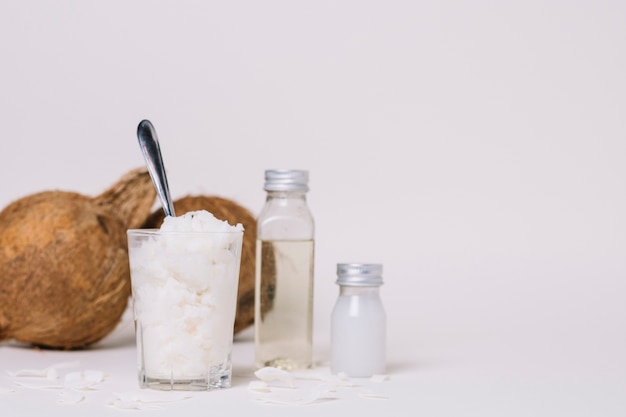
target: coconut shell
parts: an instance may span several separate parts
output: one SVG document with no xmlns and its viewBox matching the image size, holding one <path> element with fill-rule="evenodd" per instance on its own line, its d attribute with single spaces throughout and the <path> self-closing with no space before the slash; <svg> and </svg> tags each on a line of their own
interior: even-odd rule
<svg viewBox="0 0 626 417">
<path fill-rule="evenodd" d="M 238 292 L 237 308 L 234 329 L 234 334 L 254 324 L 255 280 L 256 223 L 255 218 L 248 209 L 232 200 L 216 196 L 210 196 L 198 195 L 194 196 L 190 195 L 174 200 L 174 209 L 178 216 L 191 211 L 205 210 L 211 213 L 218 219 L 227 221 L 232 225 L 239 223 L 243 224 L 244 230 Z M 150 215 L 144 224 L 142 228 L 159 228 L 164 220 L 163 210 L 157 210 Z"/>
<path fill-rule="evenodd" d="M 132 170 L 97 198 L 66 191 L 46 191 L 27 196 L 8 205 L 0 214 L 0 340 L 14 340 L 50 348 L 71 349 L 84 347 L 100 340 L 114 329 L 126 308 L 130 294 L 130 278 L 127 250 L 126 229 L 138 227 L 149 214 L 155 201 L 156 193 L 147 169 Z"/>
</svg>

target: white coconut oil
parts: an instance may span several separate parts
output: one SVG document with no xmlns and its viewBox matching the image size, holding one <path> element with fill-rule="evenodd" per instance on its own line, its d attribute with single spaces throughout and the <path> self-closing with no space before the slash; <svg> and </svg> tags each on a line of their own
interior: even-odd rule
<svg viewBox="0 0 626 417">
<path fill-rule="evenodd" d="M 339 264 L 337 285 L 340 285 L 340 293 L 332 313 L 331 328 L 331 371 L 336 374 L 343 373 L 351 377 L 367 377 L 377 374 L 383 374 L 386 370 L 385 360 L 386 352 L 386 314 L 379 293 L 379 287 L 382 283 L 382 266 L 378 264 Z"/>
</svg>

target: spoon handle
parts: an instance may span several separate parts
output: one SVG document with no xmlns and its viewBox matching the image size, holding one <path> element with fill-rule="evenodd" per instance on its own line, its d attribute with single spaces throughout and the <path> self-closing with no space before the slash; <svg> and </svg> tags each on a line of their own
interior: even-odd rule
<svg viewBox="0 0 626 417">
<path fill-rule="evenodd" d="M 140 147 L 147 165 L 148 170 L 152 179 L 166 216 L 175 216 L 174 208 L 170 193 L 162 156 L 155 128 L 149 120 L 143 120 L 138 124 L 137 134 Z"/>
</svg>

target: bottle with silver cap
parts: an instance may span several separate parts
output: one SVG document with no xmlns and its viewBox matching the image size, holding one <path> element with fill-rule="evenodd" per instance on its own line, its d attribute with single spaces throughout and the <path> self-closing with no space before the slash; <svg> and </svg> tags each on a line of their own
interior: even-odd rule
<svg viewBox="0 0 626 417">
<path fill-rule="evenodd" d="M 308 171 L 300 170 L 266 170 L 265 177 L 266 202 L 257 219 L 256 273 L 255 286 L 255 366 L 259 368 L 270 366 L 288 370 L 310 368 L 313 362 L 313 283 L 314 261 L 314 220 L 307 204 L 306 195 L 308 191 Z"/>
<path fill-rule="evenodd" d="M 336 282 L 340 287 L 339 297 L 332 311 L 331 326 L 331 371 L 336 374 L 343 373 L 351 377 L 367 377 L 377 374 L 384 374 L 386 366 L 386 314 L 379 293 L 379 287 L 383 284 L 381 264 L 346 263 L 337 265 L 337 272 L 338 278 Z"/>
</svg>

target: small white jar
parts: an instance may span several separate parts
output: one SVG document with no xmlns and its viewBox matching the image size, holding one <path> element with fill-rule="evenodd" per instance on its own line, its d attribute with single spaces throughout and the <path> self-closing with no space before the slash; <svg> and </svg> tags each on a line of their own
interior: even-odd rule
<svg viewBox="0 0 626 417">
<path fill-rule="evenodd" d="M 338 278 L 336 282 L 340 287 L 340 293 L 332 313 L 331 326 L 331 370 L 334 374 L 343 373 L 351 377 L 367 377 L 377 374 L 384 374 L 386 369 L 385 363 L 386 351 L 386 314 L 379 293 L 379 288 L 382 284 L 382 264 L 369 264 L 352 263 L 336 265 Z"/>
</svg>

